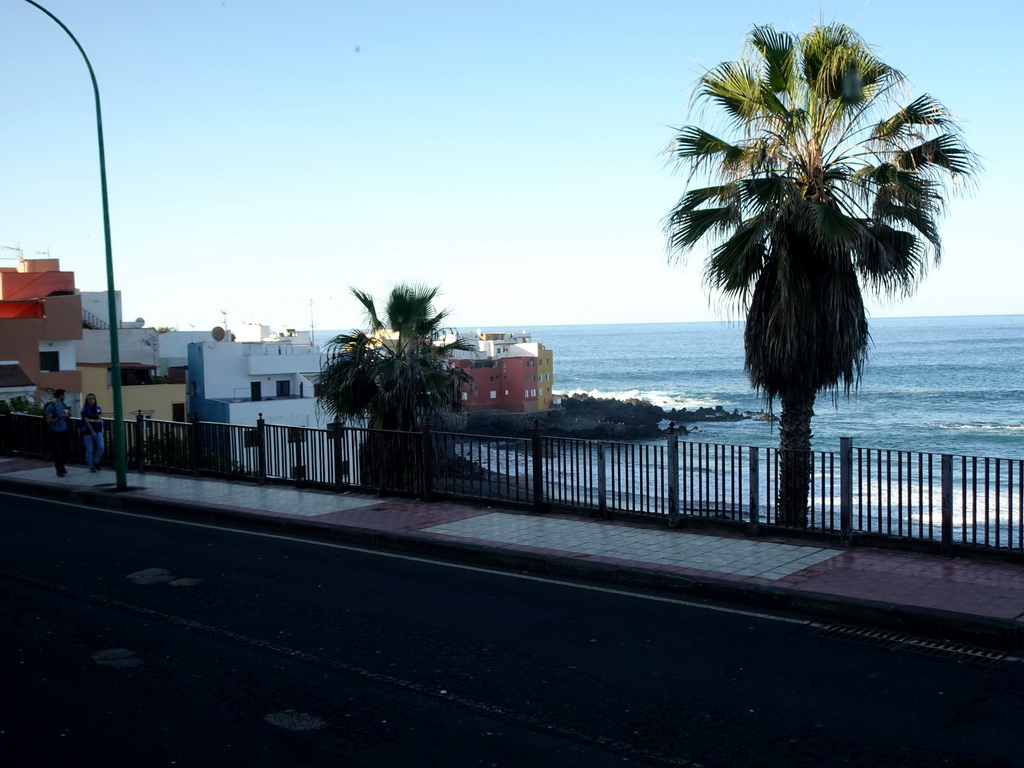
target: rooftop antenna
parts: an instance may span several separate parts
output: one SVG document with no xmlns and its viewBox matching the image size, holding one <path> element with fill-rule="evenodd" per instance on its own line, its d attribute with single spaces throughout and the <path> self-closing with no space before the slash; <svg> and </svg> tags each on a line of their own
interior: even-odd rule
<svg viewBox="0 0 1024 768">
<path fill-rule="evenodd" d="M 14 247 L 8 246 L 0 246 L 0 249 L 4 250 L 11 251 L 17 254 L 16 256 L 4 256 L 0 257 L 1 258 L 12 260 L 24 260 L 24 255 L 20 244 Z"/>
<path fill-rule="evenodd" d="M 314 332 L 315 328 L 313 308 L 314 302 L 311 298 L 310 302 L 310 344 L 311 348 L 315 346 L 314 339 Z"/>
</svg>

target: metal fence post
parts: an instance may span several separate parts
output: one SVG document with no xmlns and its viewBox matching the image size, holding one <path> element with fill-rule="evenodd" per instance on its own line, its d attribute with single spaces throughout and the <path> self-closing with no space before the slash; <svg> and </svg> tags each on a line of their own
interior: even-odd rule
<svg viewBox="0 0 1024 768">
<path fill-rule="evenodd" d="M 543 474 L 543 454 L 542 435 L 539 420 L 535 419 L 531 432 L 533 465 L 532 469 L 533 491 L 533 501 L 534 511 L 539 513 L 544 511 Z"/>
<path fill-rule="evenodd" d="M 598 443 L 597 448 L 598 497 L 598 513 L 601 519 L 608 519 L 609 515 L 608 511 L 607 494 L 606 469 L 606 447 L 604 443 Z"/>
<path fill-rule="evenodd" d="M 749 505 L 749 512 L 748 533 L 752 536 L 759 536 L 761 532 L 759 502 L 760 498 L 759 479 L 759 449 L 755 447 L 749 447 L 749 493 L 748 497 Z"/>
<path fill-rule="evenodd" d="M 331 439 L 333 455 L 333 487 L 335 491 L 339 493 L 343 491 L 345 487 L 343 479 L 346 474 L 346 464 L 343 457 L 343 427 L 342 423 L 337 421 L 331 423 L 329 427 L 331 434 Z"/>
<path fill-rule="evenodd" d="M 13 428 L 13 419 L 10 413 L 5 412 L 0 415 L 0 450 L 5 455 L 11 455 L 14 449 Z"/>
<path fill-rule="evenodd" d="M 200 457 L 202 449 L 202 425 L 198 413 L 194 412 L 191 424 L 190 438 L 191 440 L 191 467 L 194 476 L 198 477 L 200 474 Z"/>
<path fill-rule="evenodd" d="M 853 537 L 852 513 L 853 509 L 853 473 L 852 450 L 852 438 L 846 437 L 840 437 L 840 538 L 842 546 L 851 546 Z"/>
<path fill-rule="evenodd" d="M 143 414 L 140 410 L 137 414 L 134 426 L 135 436 L 134 435 L 135 449 L 135 467 L 138 472 L 144 472 L 146 464 L 145 459 L 145 422 Z"/>
<path fill-rule="evenodd" d="M 257 472 L 258 474 L 258 483 L 263 486 L 267 481 L 267 466 L 266 439 L 265 421 L 262 413 L 259 413 L 256 425 Z"/>
<path fill-rule="evenodd" d="M 292 456 L 290 460 L 292 462 L 291 471 L 291 475 L 296 484 L 301 487 L 306 481 L 309 473 L 307 469 L 305 452 L 303 448 L 306 441 L 306 431 L 299 427 L 287 427 L 287 441 L 288 445 L 292 446 L 291 452 Z"/>
<path fill-rule="evenodd" d="M 677 527 L 679 523 L 680 503 L 679 490 L 679 465 L 678 436 L 675 430 L 675 422 L 669 424 L 667 443 L 667 468 L 668 476 L 666 486 L 666 491 L 668 495 L 668 523 L 670 527 Z"/>
<path fill-rule="evenodd" d="M 429 502 L 433 500 L 433 494 L 432 490 L 434 469 L 433 452 L 432 425 L 428 418 L 422 428 L 421 452 L 422 470 L 422 481 L 423 487 L 422 492 L 424 500 Z"/>
<path fill-rule="evenodd" d="M 941 550 L 943 555 L 953 557 L 953 457 L 948 454 L 941 454 Z"/>
</svg>

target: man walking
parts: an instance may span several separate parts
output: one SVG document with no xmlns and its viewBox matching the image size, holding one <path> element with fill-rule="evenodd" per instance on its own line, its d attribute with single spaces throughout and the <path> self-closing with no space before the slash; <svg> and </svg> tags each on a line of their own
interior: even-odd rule
<svg viewBox="0 0 1024 768">
<path fill-rule="evenodd" d="M 53 400 L 44 407 L 44 417 L 48 430 L 49 445 L 58 477 L 67 476 L 66 463 L 70 455 L 71 447 L 68 419 L 70 412 L 64 401 L 65 391 L 61 389 L 56 389 L 53 394 Z"/>
</svg>

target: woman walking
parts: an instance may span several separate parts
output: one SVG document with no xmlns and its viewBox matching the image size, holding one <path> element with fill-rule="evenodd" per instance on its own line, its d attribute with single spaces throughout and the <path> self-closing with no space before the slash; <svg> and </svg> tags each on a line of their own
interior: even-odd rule
<svg viewBox="0 0 1024 768">
<path fill-rule="evenodd" d="M 102 411 L 98 405 L 94 394 L 89 393 L 86 397 L 84 406 L 81 411 L 81 427 L 85 449 L 85 459 L 90 472 L 98 472 L 105 446 L 103 432 Z"/>
</svg>

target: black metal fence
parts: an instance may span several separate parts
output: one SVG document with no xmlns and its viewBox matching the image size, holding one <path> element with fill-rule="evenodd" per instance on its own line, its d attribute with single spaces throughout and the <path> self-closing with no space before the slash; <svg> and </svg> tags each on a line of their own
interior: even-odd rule
<svg viewBox="0 0 1024 768">
<path fill-rule="evenodd" d="M 397 432 L 345 427 L 337 423 L 321 429 L 266 425 L 261 418 L 255 426 L 139 420 L 124 423 L 128 463 L 133 470 L 215 476 L 259 482 L 286 482 L 338 490 L 350 489 L 529 506 L 536 509 L 571 508 L 604 517 L 619 513 L 664 519 L 673 527 L 685 518 L 723 519 L 744 523 L 754 532 L 762 525 L 782 525 L 777 499 L 782 457 L 780 450 L 682 441 L 676 433 L 656 442 L 628 443 L 548 437 L 535 428 L 530 439 L 502 438 L 439 431 Z M 803 528 L 838 534 L 846 542 L 854 536 L 873 536 L 932 543 L 950 554 L 954 545 L 1024 553 L 1024 460 L 946 455 L 857 447 L 843 437 L 838 452 L 814 451 L 808 457 L 808 505 Z M 43 418 L 11 413 L 0 417 L 0 453 L 40 457 L 48 454 Z M 76 419 L 71 428 L 74 455 L 84 453 Z"/>
</svg>

